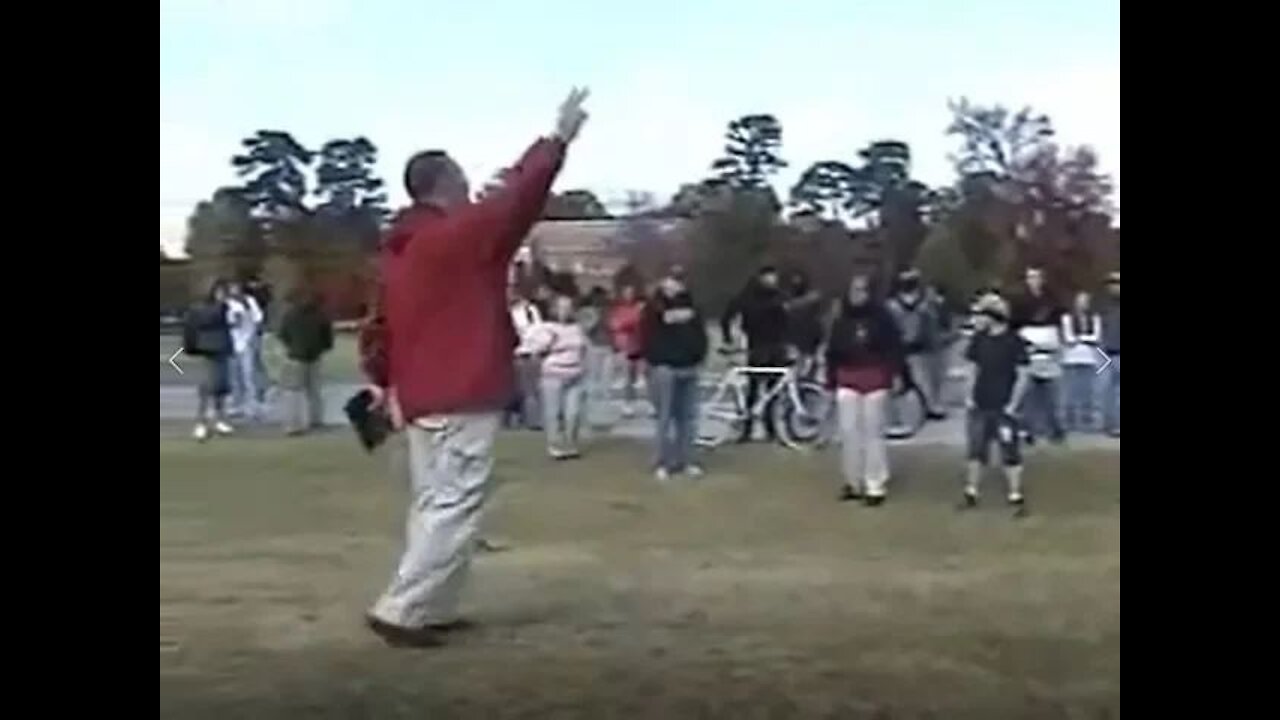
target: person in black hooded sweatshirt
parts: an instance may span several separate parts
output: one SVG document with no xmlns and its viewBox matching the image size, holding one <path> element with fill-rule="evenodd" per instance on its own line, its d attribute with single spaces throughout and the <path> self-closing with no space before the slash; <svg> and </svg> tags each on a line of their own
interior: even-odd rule
<svg viewBox="0 0 1280 720">
<path fill-rule="evenodd" d="M 692 456 L 696 434 L 699 370 L 706 357 L 708 343 L 705 322 L 679 274 L 674 271 L 662 279 L 644 311 L 642 329 L 646 360 L 650 368 L 650 390 L 657 416 L 656 444 L 657 448 L 655 476 L 663 483 L 673 474 L 682 472 L 691 477 L 702 476 L 702 470 L 693 460 Z"/>
<path fill-rule="evenodd" d="M 779 286 L 779 274 L 773 266 L 764 266 L 757 274 L 730 303 L 721 319 L 721 333 L 726 347 L 733 344 L 731 324 L 741 316 L 741 325 L 747 340 L 747 365 L 759 367 L 784 367 L 789 365 L 788 349 L 786 296 Z M 754 407 L 762 389 L 771 389 L 778 381 L 778 377 L 753 374 L 749 377 L 746 402 L 748 407 Z M 754 417 L 749 414 L 738 442 L 751 442 L 754 428 Z M 770 440 L 776 440 L 776 430 L 771 412 L 765 411 L 764 416 L 765 431 Z"/>
</svg>

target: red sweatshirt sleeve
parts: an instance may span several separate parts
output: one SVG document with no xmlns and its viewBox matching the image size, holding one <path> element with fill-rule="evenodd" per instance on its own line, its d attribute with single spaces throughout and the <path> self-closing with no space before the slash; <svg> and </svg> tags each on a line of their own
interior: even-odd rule
<svg viewBox="0 0 1280 720">
<path fill-rule="evenodd" d="M 459 231 L 463 242 L 477 242 L 485 260 L 508 264 L 522 241 L 544 210 L 551 187 L 563 164 L 566 147 L 562 140 L 551 138 L 542 138 L 533 143 L 510 170 L 505 186 L 458 213 Z"/>
</svg>

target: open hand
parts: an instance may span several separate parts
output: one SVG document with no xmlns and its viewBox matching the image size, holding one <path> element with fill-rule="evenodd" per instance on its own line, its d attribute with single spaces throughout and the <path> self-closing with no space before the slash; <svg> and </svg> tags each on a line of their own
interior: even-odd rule
<svg viewBox="0 0 1280 720">
<path fill-rule="evenodd" d="M 588 116 L 582 106 L 590 92 L 584 88 L 573 88 L 559 108 L 555 134 L 566 143 L 572 143 L 576 138 Z"/>
</svg>

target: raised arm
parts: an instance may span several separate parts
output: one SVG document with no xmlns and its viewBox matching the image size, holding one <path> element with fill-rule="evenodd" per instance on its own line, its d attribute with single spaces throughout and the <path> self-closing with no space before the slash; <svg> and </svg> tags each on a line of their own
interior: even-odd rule
<svg viewBox="0 0 1280 720">
<path fill-rule="evenodd" d="M 489 188 L 480 200 L 459 210 L 453 218 L 458 225 L 456 236 L 464 241 L 477 242 L 485 260 L 509 263 L 527 234 L 544 210 L 552 184 L 562 167 L 568 145 L 575 140 L 587 118 L 582 106 L 588 95 L 586 90 L 574 89 L 560 107 L 552 136 L 540 138 L 530 146 L 516 163 L 503 173 L 497 186 Z"/>
</svg>

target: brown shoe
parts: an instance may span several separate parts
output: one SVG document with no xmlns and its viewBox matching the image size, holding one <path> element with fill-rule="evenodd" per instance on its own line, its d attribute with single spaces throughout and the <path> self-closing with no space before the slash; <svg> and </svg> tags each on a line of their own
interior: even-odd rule
<svg viewBox="0 0 1280 720">
<path fill-rule="evenodd" d="M 463 632 L 474 630 L 479 626 L 475 621 L 465 618 L 458 618 L 449 622 L 429 624 L 425 627 L 430 631 L 443 634 Z"/>
<path fill-rule="evenodd" d="M 443 645 L 443 641 L 435 630 L 431 628 L 407 628 L 389 623 L 367 614 L 366 623 L 369 629 L 376 634 L 389 646 L 395 648 L 431 648 Z"/>
</svg>

